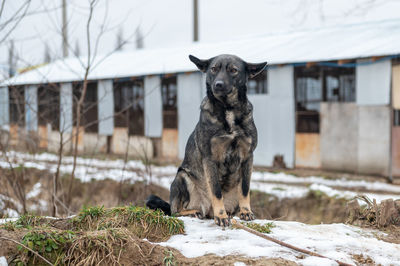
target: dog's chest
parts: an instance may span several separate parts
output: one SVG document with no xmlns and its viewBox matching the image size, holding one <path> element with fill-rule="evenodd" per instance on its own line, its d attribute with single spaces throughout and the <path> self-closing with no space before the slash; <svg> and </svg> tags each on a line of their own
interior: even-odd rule
<svg viewBox="0 0 400 266">
<path fill-rule="evenodd" d="M 233 111 L 226 111 L 225 118 L 226 125 L 224 130 L 222 130 L 211 139 L 211 150 L 213 158 L 216 161 L 222 163 L 226 166 L 232 170 L 235 170 L 232 168 L 238 167 L 242 161 L 248 157 L 249 152 L 251 148 L 252 140 L 248 133 L 245 125 L 243 119 L 238 119 Z M 237 120 L 241 120 L 238 124 Z"/>
</svg>

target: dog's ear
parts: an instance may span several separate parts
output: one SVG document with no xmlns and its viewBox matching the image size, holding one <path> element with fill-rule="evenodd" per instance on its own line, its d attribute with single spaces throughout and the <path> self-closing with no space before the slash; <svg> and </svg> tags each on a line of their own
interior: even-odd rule
<svg viewBox="0 0 400 266">
<path fill-rule="evenodd" d="M 211 59 L 206 60 L 202 60 L 192 55 L 189 55 L 189 59 L 197 66 L 200 71 L 205 72 L 206 72 L 210 63 Z"/>
<path fill-rule="evenodd" d="M 267 65 L 267 62 L 262 62 L 264 63 L 259 63 L 255 64 L 251 63 L 246 63 L 247 70 L 250 78 L 252 78 L 256 76 L 264 70 Z"/>
</svg>

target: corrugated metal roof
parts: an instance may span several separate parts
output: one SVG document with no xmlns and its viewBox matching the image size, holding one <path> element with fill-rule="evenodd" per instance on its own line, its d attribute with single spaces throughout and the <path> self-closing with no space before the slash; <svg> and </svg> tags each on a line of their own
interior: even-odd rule
<svg viewBox="0 0 400 266">
<path fill-rule="evenodd" d="M 105 58 L 101 55 L 97 56 L 94 66 L 89 75 L 90 80 L 149 75 L 154 74 L 187 72 L 197 70 L 189 60 L 187 55 L 192 54 L 200 58 L 208 58 L 220 54 L 235 54 L 247 61 L 252 62 L 268 61 L 269 64 L 278 64 L 325 61 L 344 59 L 350 59 L 400 54 L 400 19 L 393 20 L 377 21 L 359 24 L 345 25 L 297 31 L 273 33 L 247 39 L 214 43 L 199 43 L 188 46 L 164 49 L 148 49 L 125 52 L 117 52 Z M 84 69 L 78 59 L 74 58 L 63 59 L 32 71 L 21 74 L 7 81 L 6 84 L 33 84 L 51 82 L 62 82 L 83 80 Z"/>
</svg>

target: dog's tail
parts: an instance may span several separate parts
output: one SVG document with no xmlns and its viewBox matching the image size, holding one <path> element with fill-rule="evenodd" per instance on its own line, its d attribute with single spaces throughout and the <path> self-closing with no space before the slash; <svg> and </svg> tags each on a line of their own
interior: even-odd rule
<svg viewBox="0 0 400 266">
<path fill-rule="evenodd" d="M 147 198 L 146 202 L 146 206 L 151 209 L 156 210 L 158 209 L 159 210 L 163 211 L 166 215 L 170 216 L 171 215 L 171 211 L 170 204 L 155 195 L 151 195 Z"/>
</svg>

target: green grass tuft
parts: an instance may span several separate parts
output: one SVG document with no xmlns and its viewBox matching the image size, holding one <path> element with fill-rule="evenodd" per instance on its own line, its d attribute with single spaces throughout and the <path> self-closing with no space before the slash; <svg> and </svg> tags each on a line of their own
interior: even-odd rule
<svg viewBox="0 0 400 266">
<path fill-rule="evenodd" d="M 261 225 L 257 223 L 251 222 L 243 222 L 241 223 L 247 227 L 262 233 L 271 233 L 271 229 L 275 227 L 275 226 L 272 222 L 266 223 L 262 225 Z"/>
</svg>

